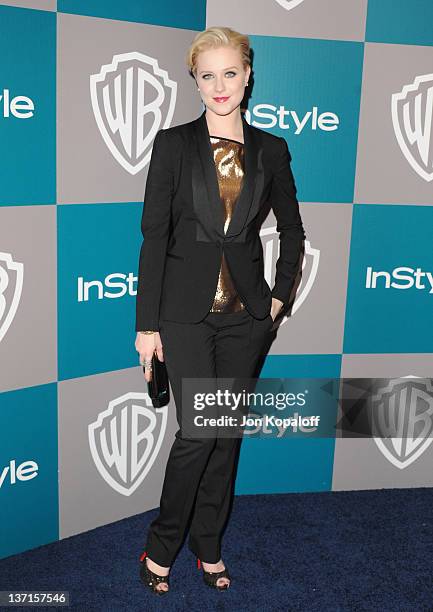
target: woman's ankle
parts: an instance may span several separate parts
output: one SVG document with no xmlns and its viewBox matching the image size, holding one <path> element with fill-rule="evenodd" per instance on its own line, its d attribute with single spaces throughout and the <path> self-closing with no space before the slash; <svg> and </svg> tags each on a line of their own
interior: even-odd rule
<svg viewBox="0 0 433 612">
<path fill-rule="evenodd" d="M 170 570 L 170 566 L 162 566 L 153 561 L 150 557 L 146 558 L 147 567 L 152 571 L 157 574 L 161 576 L 167 576 Z"/>
<path fill-rule="evenodd" d="M 215 563 L 201 562 L 203 566 L 205 569 L 210 567 L 215 568 L 221 566 L 221 569 L 219 570 L 215 570 L 217 569 L 209 570 L 209 569 L 206 571 L 222 571 L 223 567 L 224 569 L 225 567 L 223 562 L 221 558 L 219 561 Z"/>
</svg>

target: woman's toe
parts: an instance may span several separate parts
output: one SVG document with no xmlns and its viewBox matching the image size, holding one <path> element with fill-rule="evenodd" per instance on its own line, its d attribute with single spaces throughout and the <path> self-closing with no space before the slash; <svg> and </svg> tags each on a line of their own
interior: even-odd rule
<svg viewBox="0 0 433 612">
<path fill-rule="evenodd" d="M 168 585 L 165 583 L 161 583 L 157 586 L 158 590 L 164 591 L 167 591 L 168 589 Z"/>
</svg>

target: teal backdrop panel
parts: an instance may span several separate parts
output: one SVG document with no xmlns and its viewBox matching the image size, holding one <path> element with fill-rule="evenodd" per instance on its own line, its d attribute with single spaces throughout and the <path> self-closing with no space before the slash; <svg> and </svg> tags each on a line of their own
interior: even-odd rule
<svg viewBox="0 0 433 612">
<path fill-rule="evenodd" d="M 327 491 L 332 489 L 332 482 L 335 441 L 335 437 L 319 438 L 248 438 L 244 436 L 242 443 L 235 489 L 235 494 L 279 493 L 309 491 Z M 267 356 L 259 378 L 339 378 L 341 370 L 341 355 L 269 355 Z M 335 421 L 337 417 L 337 400 L 334 405 Z M 310 386 L 315 386 L 313 380 Z"/>
<path fill-rule="evenodd" d="M 433 207 L 429 206 L 356 204 L 353 211 L 344 340 L 344 353 L 432 353 L 433 347 L 432 304 L 433 298 L 432 247 Z"/>
<path fill-rule="evenodd" d="M 349 202 L 353 201 L 364 44 L 356 42 L 278 37 L 250 36 L 254 52 L 253 70 L 257 77 L 254 81 L 253 95 L 248 101 L 248 110 L 251 116 L 250 123 L 286 139 L 293 159 L 292 166 L 298 190 L 298 200 L 305 202 Z"/>
<path fill-rule="evenodd" d="M 135 333 L 135 301 L 139 255 L 142 238 L 140 227 L 143 203 L 123 203 L 119 204 L 87 204 L 58 206 L 58 334 L 59 380 L 67 379 L 131 367 L 138 365 L 138 354 L 134 349 Z"/>
<path fill-rule="evenodd" d="M 56 13 L 0 5 L 0 46 L 1 68 L 0 91 L 0 136 L 2 147 L 0 170 L 0 205 L 52 204 L 56 202 Z"/>
<path fill-rule="evenodd" d="M 366 33 L 366 41 L 373 42 L 393 43 L 419 45 L 433 45 L 433 0 L 369 0 L 368 5 Z"/>
<path fill-rule="evenodd" d="M 57 384 L 53 383 L 4 393 L 0 395 L 0 559 L 59 539 L 58 483 L 57 390 Z"/>
<path fill-rule="evenodd" d="M 155 2 L 151 0 L 111 0 L 58 0 L 57 7 L 59 12 L 69 13 L 150 24 L 196 30 L 203 30 L 206 26 L 206 0 L 185 0 L 181 2 L 174 0 L 167 0 L 163 2 Z"/>
</svg>

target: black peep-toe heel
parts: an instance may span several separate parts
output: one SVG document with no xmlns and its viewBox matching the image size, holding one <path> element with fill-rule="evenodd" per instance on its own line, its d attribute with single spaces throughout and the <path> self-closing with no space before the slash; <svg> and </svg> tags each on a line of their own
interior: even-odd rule
<svg viewBox="0 0 433 612">
<path fill-rule="evenodd" d="M 209 572 L 203 569 L 203 579 L 206 585 L 212 588 L 215 588 L 220 591 L 223 591 L 228 589 L 231 583 L 231 577 L 226 567 L 225 569 L 218 572 Z M 217 582 L 219 578 L 226 578 L 230 580 L 229 584 L 218 585 Z M 200 571 L 202 565 L 200 560 L 201 559 L 197 558 L 197 567 Z"/>
<path fill-rule="evenodd" d="M 151 571 L 148 567 L 145 560 L 147 553 L 146 550 L 140 557 L 140 577 L 143 583 L 154 593 L 159 595 L 163 595 L 170 591 L 169 589 L 165 590 L 157 588 L 158 584 L 165 582 L 169 587 L 169 574 L 165 576 L 161 576 Z"/>
</svg>

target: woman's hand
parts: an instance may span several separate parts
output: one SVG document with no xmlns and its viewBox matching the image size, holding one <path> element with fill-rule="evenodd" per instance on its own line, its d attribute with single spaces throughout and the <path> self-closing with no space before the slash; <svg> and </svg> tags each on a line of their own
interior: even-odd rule
<svg viewBox="0 0 433 612">
<path fill-rule="evenodd" d="M 276 298 L 272 298 L 272 303 L 271 310 L 270 314 L 274 322 L 284 303 L 280 300 Z"/>
<path fill-rule="evenodd" d="M 149 361 L 151 360 L 154 353 L 156 351 L 159 361 L 164 361 L 163 352 L 163 348 L 159 332 L 156 332 L 152 334 L 144 334 L 137 331 L 135 346 L 140 358 L 140 362 Z M 146 382 L 150 382 L 152 378 L 152 374 L 147 368 L 144 374 Z"/>
</svg>

